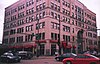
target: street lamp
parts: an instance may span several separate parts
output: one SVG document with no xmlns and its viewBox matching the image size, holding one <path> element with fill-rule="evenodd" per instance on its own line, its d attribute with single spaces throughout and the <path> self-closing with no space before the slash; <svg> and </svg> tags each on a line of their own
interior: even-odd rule
<svg viewBox="0 0 100 64">
<path fill-rule="evenodd" d="M 60 55 L 61 53 L 61 47 L 60 43 L 61 45 L 60 40 L 60 18 L 59 20 L 59 31 L 58 42 L 59 50 L 58 51 Z"/>
<path fill-rule="evenodd" d="M 39 38 L 39 19 L 37 17 L 36 21 L 37 19 L 37 32 L 38 34 L 36 35 L 37 39 L 37 49 L 36 56 L 39 57 L 40 53 L 40 47 Z"/>
</svg>

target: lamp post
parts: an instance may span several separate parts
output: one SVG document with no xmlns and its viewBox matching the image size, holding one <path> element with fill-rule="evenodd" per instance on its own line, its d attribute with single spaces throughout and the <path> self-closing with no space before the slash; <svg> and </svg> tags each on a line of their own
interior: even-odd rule
<svg viewBox="0 0 100 64">
<path fill-rule="evenodd" d="M 61 53 L 61 48 L 60 37 L 60 18 L 59 20 L 59 31 L 58 42 L 59 50 L 58 51 L 60 55 Z"/>
<path fill-rule="evenodd" d="M 37 39 L 37 49 L 36 56 L 39 57 L 40 53 L 40 47 L 39 38 L 39 19 L 37 17 L 37 32 L 38 34 L 36 35 Z"/>
</svg>

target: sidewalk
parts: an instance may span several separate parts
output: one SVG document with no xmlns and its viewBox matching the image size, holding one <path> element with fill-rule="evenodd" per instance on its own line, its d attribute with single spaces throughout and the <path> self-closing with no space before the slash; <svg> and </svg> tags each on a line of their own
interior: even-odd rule
<svg viewBox="0 0 100 64">
<path fill-rule="evenodd" d="M 31 59 L 54 59 L 56 57 L 54 56 L 41 56 L 37 57 L 35 56 Z"/>
</svg>

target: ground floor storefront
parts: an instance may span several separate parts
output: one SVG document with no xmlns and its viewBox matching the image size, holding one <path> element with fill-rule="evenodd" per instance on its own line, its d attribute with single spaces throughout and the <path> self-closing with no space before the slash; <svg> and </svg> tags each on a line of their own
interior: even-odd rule
<svg viewBox="0 0 100 64">
<path fill-rule="evenodd" d="M 12 46 L 8 46 L 7 50 L 8 48 L 8 50 L 19 51 L 23 51 L 21 50 L 26 51 L 30 51 L 34 53 L 32 54 L 38 54 L 42 56 L 45 55 L 53 55 L 51 56 L 55 55 L 55 53 L 59 51 L 58 41 L 56 40 L 40 40 L 42 41 L 37 41 L 29 43 L 28 41 L 28 43 L 24 43 L 18 44 Z M 72 52 L 76 53 L 76 47 L 71 44 L 72 43 L 66 44 L 66 42 L 62 43 L 64 42 L 61 42 L 61 47 L 60 45 L 62 55 L 64 53 L 68 53 Z"/>
</svg>

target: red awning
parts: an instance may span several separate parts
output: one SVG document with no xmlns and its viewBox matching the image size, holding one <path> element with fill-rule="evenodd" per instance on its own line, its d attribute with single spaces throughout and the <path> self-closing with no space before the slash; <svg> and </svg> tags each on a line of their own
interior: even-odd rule
<svg viewBox="0 0 100 64">
<path fill-rule="evenodd" d="M 31 43 L 25 44 L 24 43 L 20 45 L 10 46 L 8 47 L 11 48 L 29 48 L 33 47 L 36 48 L 36 44 L 34 43 L 35 44 Z"/>
<path fill-rule="evenodd" d="M 76 45 L 74 45 L 73 48 L 76 48 Z"/>
<path fill-rule="evenodd" d="M 70 44 L 68 44 L 66 48 L 72 48 L 72 45 Z"/>
<path fill-rule="evenodd" d="M 67 44 L 64 40 L 62 43 L 62 47 L 66 48 Z"/>
<path fill-rule="evenodd" d="M 29 44 L 24 44 L 23 47 L 25 48 L 29 48 L 34 47 L 35 49 L 37 45 L 35 44 L 37 43 L 32 44 L 34 43 L 27 43 Z"/>
<path fill-rule="evenodd" d="M 14 46 L 9 46 L 9 48 L 14 48 Z"/>
<path fill-rule="evenodd" d="M 12 47 L 16 48 L 22 48 L 24 46 L 17 45 Z"/>
<path fill-rule="evenodd" d="M 58 43 L 58 40 L 50 40 L 51 43 Z"/>
<path fill-rule="evenodd" d="M 28 44 L 23 45 L 24 48 L 30 48 L 34 45 Z"/>
<path fill-rule="evenodd" d="M 98 49 L 98 46 L 94 46 L 94 49 Z"/>
<path fill-rule="evenodd" d="M 37 42 L 42 43 L 46 43 L 46 40 L 37 40 L 34 42 L 39 43 Z"/>
<path fill-rule="evenodd" d="M 89 49 L 94 49 L 94 47 L 95 46 L 91 45 L 90 44 Z"/>
</svg>

